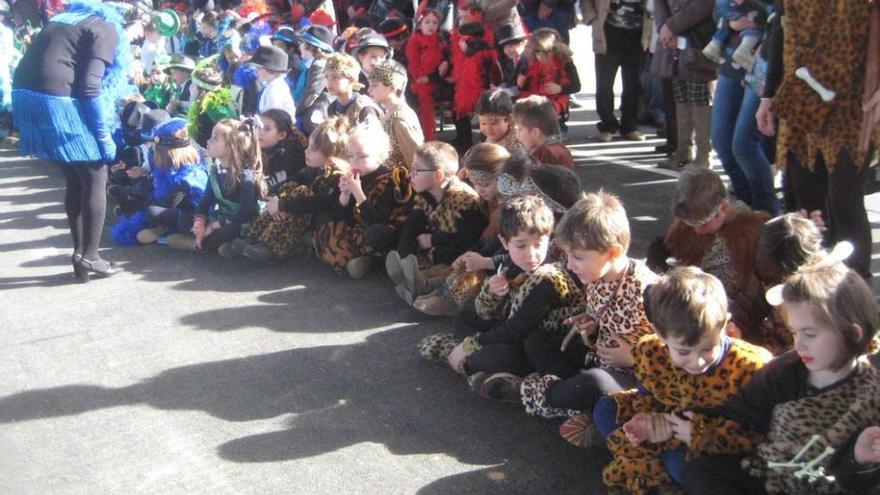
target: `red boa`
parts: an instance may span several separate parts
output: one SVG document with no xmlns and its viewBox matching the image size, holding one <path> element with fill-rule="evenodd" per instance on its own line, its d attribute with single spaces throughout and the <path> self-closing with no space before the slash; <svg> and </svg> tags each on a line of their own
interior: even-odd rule
<svg viewBox="0 0 880 495">
<path fill-rule="evenodd" d="M 569 76 L 563 63 L 554 55 L 550 63 L 547 63 L 536 60 L 530 64 L 525 74 L 527 80 L 526 87 L 521 89 L 520 97 L 526 97 L 532 95 L 537 95 L 546 96 L 553 104 L 557 114 L 561 116 L 565 114 L 568 110 L 569 94 L 561 93 L 554 95 L 547 95 L 543 88 L 546 84 L 552 82 L 559 84 L 563 88 L 571 83 Z"/>
</svg>

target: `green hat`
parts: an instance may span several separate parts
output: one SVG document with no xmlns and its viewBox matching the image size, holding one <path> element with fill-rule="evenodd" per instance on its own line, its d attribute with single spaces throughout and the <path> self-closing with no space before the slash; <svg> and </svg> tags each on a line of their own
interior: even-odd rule
<svg viewBox="0 0 880 495">
<path fill-rule="evenodd" d="M 161 9 L 153 15 L 152 21 L 157 31 L 161 36 L 170 37 L 176 35 L 180 27 L 180 21 L 176 12 L 171 9 Z"/>
<path fill-rule="evenodd" d="M 194 61 L 189 57 L 179 54 L 175 54 L 171 56 L 170 63 L 165 67 L 164 71 L 169 74 L 171 69 L 177 69 L 190 72 L 194 71 L 196 66 Z"/>
</svg>

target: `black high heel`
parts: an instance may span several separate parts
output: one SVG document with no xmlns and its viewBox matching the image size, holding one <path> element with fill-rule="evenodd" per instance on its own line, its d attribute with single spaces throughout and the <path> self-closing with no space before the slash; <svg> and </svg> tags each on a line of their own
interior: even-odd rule
<svg viewBox="0 0 880 495">
<path fill-rule="evenodd" d="M 104 259 L 91 260 L 81 257 L 78 263 L 78 265 L 87 278 L 90 273 L 95 273 L 103 278 L 107 278 L 122 272 L 121 268 Z"/>
<path fill-rule="evenodd" d="M 71 262 L 73 267 L 74 277 L 81 283 L 85 283 L 89 281 L 88 271 L 82 268 L 80 265 L 82 258 L 81 254 L 74 254 L 71 258 Z"/>
</svg>

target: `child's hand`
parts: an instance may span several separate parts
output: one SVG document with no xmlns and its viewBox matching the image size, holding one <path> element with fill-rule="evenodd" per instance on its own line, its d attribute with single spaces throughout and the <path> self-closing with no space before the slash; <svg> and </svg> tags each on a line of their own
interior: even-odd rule
<svg viewBox="0 0 880 495">
<path fill-rule="evenodd" d="M 453 268 L 458 271 L 463 271 L 470 272 L 482 270 L 490 270 L 494 268 L 494 264 L 491 258 L 485 257 L 476 252 L 470 251 L 460 256 L 453 264 Z"/>
<path fill-rule="evenodd" d="M 275 218 L 279 211 L 279 198 L 276 196 L 271 196 L 267 198 L 266 211 L 267 214 L 272 217 Z"/>
<path fill-rule="evenodd" d="M 118 162 L 110 167 L 110 171 L 112 172 L 116 172 L 117 171 L 122 170 L 125 168 L 125 164 L 121 162 Z"/>
<path fill-rule="evenodd" d="M 817 228 L 821 232 L 825 232 L 827 229 L 826 223 L 824 221 L 823 216 L 821 210 L 815 210 L 808 213 L 806 209 L 801 209 L 798 213 L 804 218 L 809 219 Z"/>
<path fill-rule="evenodd" d="M 497 274 L 492 276 L 489 280 L 489 287 L 491 292 L 496 295 L 500 297 L 506 296 L 509 292 L 509 288 L 510 288 L 508 280 L 501 274 Z"/>
<path fill-rule="evenodd" d="M 143 167 L 134 167 L 125 172 L 130 179 L 136 179 L 142 176 L 146 173 L 146 169 Z"/>
<path fill-rule="evenodd" d="M 357 173 L 352 173 L 349 179 L 349 190 L 350 194 L 354 197 L 358 205 L 365 201 L 366 197 L 363 191 L 362 186 L 360 175 Z"/>
<path fill-rule="evenodd" d="M 526 76 L 522 74 L 521 74 L 517 76 L 517 83 L 516 83 L 519 88 L 523 88 L 526 84 L 527 80 L 526 81 Z"/>
<path fill-rule="evenodd" d="M 731 30 L 739 32 L 751 28 L 756 27 L 752 19 L 747 16 L 743 16 L 738 19 L 729 21 L 728 24 Z"/>
<path fill-rule="evenodd" d="M 649 413 L 648 416 L 649 421 L 647 423 L 647 441 L 651 443 L 660 443 L 665 442 L 672 438 L 673 432 L 671 425 L 663 413 Z"/>
<path fill-rule="evenodd" d="M 693 412 L 688 411 L 683 414 L 687 419 L 682 418 L 675 414 L 666 414 L 665 416 L 671 427 L 673 434 L 673 436 L 688 446 L 691 440 L 692 426 L 691 420 L 693 417 Z"/>
<path fill-rule="evenodd" d="M 622 428 L 628 440 L 632 443 L 638 445 L 644 442 L 655 443 L 661 443 L 666 441 L 672 437 L 672 429 L 665 415 L 657 413 L 638 413 L 631 419 L 624 424 Z"/>
<path fill-rule="evenodd" d="M 624 339 L 617 335 L 611 333 L 610 337 L 616 345 L 615 347 L 608 347 L 601 345 L 597 346 L 597 354 L 604 360 L 615 366 L 623 368 L 631 368 L 635 365 L 632 353 L 632 345 Z"/>
<path fill-rule="evenodd" d="M 733 321 L 729 321 L 726 326 L 725 331 L 727 336 L 735 338 L 742 339 L 742 333 L 738 326 Z"/>
<path fill-rule="evenodd" d="M 214 221 L 208 225 L 207 232 L 206 236 L 207 235 L 214 231 L 221 229 L 221 225 L 219 221 Z"/>
<path fill-rule="evenodd" d="M 549 95 L 556 95 L 561 93 L 562 87 L 558 84 L 554 82 L 550 82 L 545 84 L 543 88 L 544 92 Z"/>
<path fill-rule="evenodd" d="M 465 360 L 468 355 L 465 351 L 462 344 L 458 344 L 451 352 L 447 358 L 447 361 L 450 367 L 457 372 L 461 370 Z"/>
<path fill-rule="evenodd" d="M 590 339 L 595 333 L 598 327 L 592 314 L 586 313 L 572 316 L 564 320 L 563 324 L 571 326 L 572 328 L 563 340 L 560 350 L 564 352 L 569 342 L 575 335 L 579 335 L 584 345 L 589 346 Z"/>
<path fill-rule="evenodd" d="M 774 112 L 772 107 L 773 103 L 773 100 L 768 98 L 762 98 L 756 113 L 756 118 L 760 132 L 769 137 L 775 136 L 776 131 L 776 125 Z"/>
<path fill-rule="evenodd" d="M 430 249 L 432 245 L 431 241 L 432 237 L 430 233 L 423 234 L 417 235 L 417 239 L 419 247 L 424 250 Z"/>
<path fill-rule="evenodd" d="M 677 36 L 664 24 L 659 31 L 659 39 L 661 44 L 664 48 L 675 49 L 677 42 Z"/>
<path fill-rule="evenodd" d="M 448 61 L 444 61 L 439 65 L 438 70 L 438 72 L 441 78 L 442 77 L 446 77 L 444 76 L 448 73 L 449 67 L 449 63 Z"/>
<path fill-rule="evenodd" d="M 854 449 L 854 456 L 856 461 L 861 464 L 880 464 L 880 427 L 876 426 L 872 426 L 863 430 L 858 437 Z"/>
</svg>

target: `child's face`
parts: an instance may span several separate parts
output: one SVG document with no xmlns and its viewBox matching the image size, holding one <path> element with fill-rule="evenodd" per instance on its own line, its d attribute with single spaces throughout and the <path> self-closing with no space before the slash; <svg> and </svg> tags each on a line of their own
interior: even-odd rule
<svg viewBox="0 0 880 495">
<path fill-rule="evenodd" d="M 213 38 L 217 35 L 215 28 L 209 24 L 205 23 L 201 23 L 201 31 L 203 35 L 209 38 Z"/>
<path fill-rule="evenodd" d="M 164 83 L 166 79 L 166 75 L 163 71 L 158 68 L 154 68 L 151 72 L 151 82 L 156 84 L 160 84 Z"/>
<path fill-rule="evenodd" d="M 722 347 L 722 331 L 707 332 L 695 345 L 687 345 L 682 339 L 671 336 L 663 340 L 667 347 L 673 365 L 693 375 L 699 375 L 704 373 L 721 357 Z"/>
<path fill-rule="evenodd" d="M 567 269 L 576 275 L 583 284 L 588 284 L 596 282 L 602 279 L 609 271 L 612 267 L 617 255 L 615 254 L 618 250 L 612 248 L 605 252 L 590 249 L 566 248 L 565 251 L 567 255 Z"/>
<path fill-rule="evenodd" d="M 442 184 L 443 175 L 440 171 L 433 169 L 425 163 L 423 159 L 415 154 L 411 168 L 412 176 L 411 182 L 413 189 L 417 192 L 422 192 L 427 191 Z"/>
<path fill-rule="evenodd" d="M 332 94 L 337 95 L 348 95 L 353 91 L 352 86 L 352 80 L 339 72 L 329 71 L 326 74 L 328 91 Z"/>
<path fill-rule="evenodd" d="M 170 71 L 172 76 L 174 80 L 178 85 L 182 85 L 189 77 L 189 72 L 181 70 L 172 68 Z"/>
<path fill-rule="evenodd" d="M 782 307 L 786 323 L 793 335 L 795 350 L 809 372 L 837 371 L 834 365 L 845 351 L 844 344 L 839 333 L 820 320 L 816 318 L 813 308 L 807 303 L 784 303 Z"/>
<path fill-rule="evenodd" d="M 312 168 L 323 168 L 327 160 L 327 158 L 322 152 L 318 150 L 315 143 L 314 134 L 309 141 L 309 145 L 305 151 L 306 165 Z"/>
<path fill-rule="evenodd" d="M 699 235 L 711 235 L 718 232 L 725 222 L 727 213 L 730 207 L 729 202 L 725 199 L 706 219 L 694 222 L 685 221 L 685 224 L 692 228 Z"/>
<path fill-rule="evenodd" d="M 538 268 L 543 263 L 546 258 L 549 245 L 549 235 L 544 235 L 537 233 L 529 233 L 525 231 L 521 231 L 516 235 L 507 240 L 500 236 L 501 243 L 508 252 L 514 264 L 526 272 L 531 272 Z"/>
<path fill-rule="evenodd" d="M 217 126 L 215 126 L 211 136 L 207 142 L 206 152 L 209 157 L 219 159 L 223 159 L 230 155 L 231 149 L 228 142 L 218 130 Z"/>
<path fill-rule="evenodd" d="M 367 47 L 360 50 L 357 57 L 364 72 L 368 74 L 370 73 L 375 63 L 387 59 L 388 52 L 384 49 L 379 47 Z"/>
<path fill-rule="evenodd" d="M 434 15 L 426 15 L 422 20 L 420 24 L 420 29 L 421 33 L 427 36 L 433 35 L 439 30 L 440 22 Z"/>
<path fill-rule="evenodd" d="M 480 130 L 489 142 L 496 143 L 500 141 L 505 136 L 509 130 L 510 124 L 510 120 L 506 117 L 501 115 L 485 114 L 483 115 L 479 115 L 479 124 Z"/>
<path fill-rule="evenodd" d="M 370 151 L 369 143 L 361 143 L 359 138 L 351 138 L 347 146 L 348 158 L 352 172 L 356 173 L 362 176 L 367 175 L 377 170 L 381 164 L 377 159 L 376 155 Z"/>
<path fill-rule="evenodd" d="M 517 121 L 517 129 L 516 136 L 518 141 L 525 147 L 528 152 L 540 145 L 544 141 L 543 136 L 538 128 L 534 127 L 528 127 L 521 122 Z"/>
<path fill-rule="evenodd" d="M 155 43 L 159 41 L 162 37 L 157 31 L 153 30 L 149 31 L 145 31 L 145 39 L 150 42 Z"/>
<path fill-rule="evenodd" d="M 504 54 L 509 58 L 515 60 L 519 59 L 522 55 L 524 51 L 525 45 L 525 40 L 521 40 L 508 43 L 504 45 L 503 50 Z"/>
<path fill-rule="evenodd" d="M 493 176 L 486 178 L 474 179 L 476 178 L 470 176 L 470 181 L 474 189 L 483 200 L 487 202 L 493 201 L 498 196 L 497 185 L 497 179 Z"/>
<path fill-rule="evenodd" d="M 392 86 L 388 86 L 379 80 L 369 79 L 369 86 L 368 90 L 369 94 L 376 103 L 380 104 L 387 103 L 395 92 L 395 88 Z"/>
<path fill-rule="evenodd" d="M 267 70 L 265 68 L 259 67 L 257 70 L 257 75 L 260 82 L 266 82 L 274 79 L 275 73 Z"/>
<path fill-rule="evenodd" d="M 299 46 L 299 51 L 302 59 L 307 60 L 314 58 L 314 52 L 311 46 L 306 43 L 301 43 Z"/>
<path fill-rule="evenodd" d="M 261 149 L 268 149 L 273 147 L 288 137 L 286 133 L 279 130 L 275 122 L 269 118 L 263 118 L 263 127 L 259 130 L 258 137 L 259 145 Z"/>
</svg>

